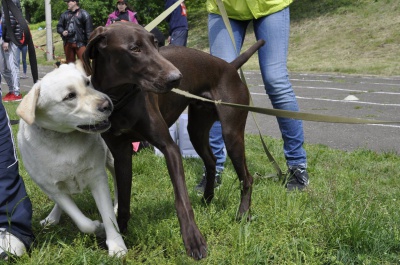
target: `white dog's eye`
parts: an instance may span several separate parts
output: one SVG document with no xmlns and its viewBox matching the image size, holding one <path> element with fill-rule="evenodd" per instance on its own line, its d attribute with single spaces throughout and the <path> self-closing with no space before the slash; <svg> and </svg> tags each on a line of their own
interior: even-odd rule
<svg viewBox="0 0 400 265">
<path fill-rule="evenodd" d="M 76 98 L 76 93 L 75 92 L 71 92 L 62 100 L 70 100 Z"/>
</svg>

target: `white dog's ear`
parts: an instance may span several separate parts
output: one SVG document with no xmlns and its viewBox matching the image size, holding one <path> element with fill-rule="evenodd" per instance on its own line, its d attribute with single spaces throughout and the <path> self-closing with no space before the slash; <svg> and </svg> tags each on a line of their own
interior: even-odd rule
<svg viewBox="0 0 400 265">
<path fill-rule="evenodd" d="M 81 60 L 77 60 L 75 63 L 76 67 L 83 75 L 87 76 L 87 75 L 84 68 L 83 64 Z"/>
<path fill-rule="evenodd" d="M 35 121 L 35 111 L 38 99 L 40 92 L 40 82 L 39 80 L 32 88 L 23 98 L 16 110 L 17 115 L 30 125 Z"/>
</svg>

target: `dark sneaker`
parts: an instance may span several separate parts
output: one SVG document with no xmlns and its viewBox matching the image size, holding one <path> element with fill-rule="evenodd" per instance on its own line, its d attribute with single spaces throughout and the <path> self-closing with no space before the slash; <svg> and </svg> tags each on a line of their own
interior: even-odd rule
<svg viewBox="0 0 400 265">
<path fill-rule="evenodd" d="M 202 178 L 198 185 L 195 188 L 195 190 L 199 193 L 203 194 L 206 186 L 207 181 L 206 178 L 206 173 L 204 172 L 202 176 Z M 217 171 L 215 177 L 214 189 L 220 186 L 222 182 L 222 172 Z"/>
<path fill-rule="evenodd" d="M 306 188 L 309 184 L 309 177 L 306 168 L 298 166 L 291 166 L 286 177 L 287 181 L 285 185 L 288 191 L 298 190 L 302 190 Z"/>
</svg>

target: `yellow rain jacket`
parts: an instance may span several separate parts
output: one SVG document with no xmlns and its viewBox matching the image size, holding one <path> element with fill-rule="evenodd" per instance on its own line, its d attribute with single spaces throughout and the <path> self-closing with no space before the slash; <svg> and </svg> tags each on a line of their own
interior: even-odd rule
<svg viewBox="0 0 400 265">
<path fill-rule="evenodd" d="M 257 19 L 274 13 L 282 10 L 291 4 L 294 0 L 222 0 L 229 18 L 240 20 L 246 20 Z M 220 14 L 217 3 L 217 0 L 207 0 L 206 4 L 207 10 L 210 13 Z"/>
</svg>

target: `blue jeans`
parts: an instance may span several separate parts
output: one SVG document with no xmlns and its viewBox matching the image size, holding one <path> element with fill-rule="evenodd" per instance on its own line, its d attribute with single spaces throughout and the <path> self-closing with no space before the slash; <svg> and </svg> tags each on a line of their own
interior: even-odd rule
<svg viewBox="0 0 400 265">
<path fill-rule="evenodd" d="M 172 32 L 171 36 L 170 43 L 171 44 L 178 46 L 185 46 L 187 45 L 188 31 L 187 29 L 176 29 Z"/>
<path fill-rule="evenodd" d="M 225 148 L 224 142 L 222 136 L 222 129 L 220 121 L 216 121 L 211 128 L 209 134 L 209 143 L 214 155 L 216 158 L 216 171 L 221 172 L 224 170 L 224 164 L 226 160 L 226 155 L 224 151 L 224 146 Z"/>
<path fill-rule="evenodd" d="M 18 162 L 13 138 L 11 128 L 7 114 L 0 97 L 0 228 L 5 228 L 11 233 L 20 239 L 28 249 L 34 239 L 31 223 L 32 217 L 32 207 L 30 199 L 27 195 L 22 177 L 19 175 Z"/>
<path fill-rule="evenodd" d="M 26 60 L 28 45 L 21 45 L 23 46 L 19 46 L 16 57 L 17 57 L 17 62 L 19 66 L 20 64 L 20 53 L 22 53 L 22 58 L 23 72 L 26 76 L 27 68 L 27 64 Z"/>
<path fill-rule="evenodd" d="M 290 82 L 287 67 L 287 60 L 290 26 L 290 16 L 289 7 L 278 12 L 258 19 L 253 19 L 254 32 L 257 40 L 263 39 L 267 42 L 258 51 L 260 69 L 266 92 L 274 108 L 293 111 L 299 111 L 299 109 L 295 95 Z M 234 48 L 228 32 L 220 15 L 214 14 L 209 14 L 208 19 L 208 29 L 210 49 L 210 53 L 229 62 L 233 61 L 240 52 L 244 39 L 247 27 L 250 21 L 241 21 L 230 19 L 236 45 L 236 51 Z M 301 165 L 306 167 L 307 162 L 306 153 L 303 147 L 304 139 L 302 120 L 283 118 L 277 118 L 284 143 L 283 147 L 286 160 L 288 166 Z M 215 123 L 210 131 L 210 135 L 215 139 L 219 137 L 218 143 L 214 140 L 215 144 L 210 144 L 213 151 L 217 153 L 223 142 L 222 131 Z"/>
</svg>

